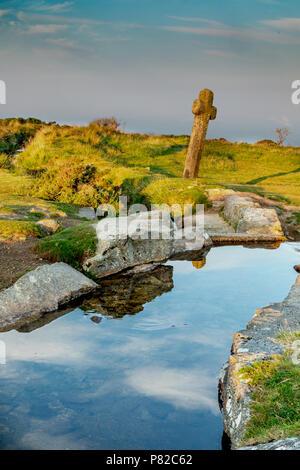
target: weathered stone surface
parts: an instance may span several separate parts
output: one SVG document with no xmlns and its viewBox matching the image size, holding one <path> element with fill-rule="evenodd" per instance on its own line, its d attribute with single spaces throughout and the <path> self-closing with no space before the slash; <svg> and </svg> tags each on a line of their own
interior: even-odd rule
<svg viewBox="0 0 300 470">
<path fill-rule="evenodd" d="M 98 246 L 95 256 L 87 260 L 84 265 L 84 269 L 99 278 L 113 274 L 138 265 L 142 265 L 157 262 L 164 262 L 172 256 L 195 250 L 200 250 L 210 242 L 207 236 L 194 232 L 193 238 L 189 233 L 187 238 L 182 238 L 187 233 L 177 229 L 171 215 L 168 211 L 151 211 L 125 217 L 115 218 L 107 218 L 100 221 L 97 225 Z"/>
<path fill-rule="evenodd" d="M 234 195 L 227 197 L 225 201 L 224 208 L 224 217 L 233 225 L 238 223 L 241 216 L 241 210 L 245 208 L 254 207 L 260 208 L 260 205 L 258 203 L 254 203 L 251 198 L 247 197 L 241 197 Z"/>
<path fill-rule="evenodd" d="M 48 219 L 43 219 L 37 222 L 37 223 L 45 232 L 50 234 L 53 233 L 57 232 L 59 230 L 60 226 L 54 219 L 50 219 L 46 218 Z"/>
<path fill-rule="evenodd" d="M 79 209 L 78 216 L 82 218 L 84 218 L 88 220 L 97 220 L 96 213 L 95 209 L 91 207 L 83 207 Z"/>
<path fill-rule="evenodd" d="M 192 111 L 195 116 L 194 121 L 193 128 L 188 149 L 183 177 L 186 178 L 196 178 L 198 175 L 200 162 L 204 147 L 207 130 L 208 128 L 209 120 L 213 120 L 216 118 L 217 110 L 212 104 L 214 95 L 212 91 L 205 89 L 199 93 L 199 99 L 195 100 L 193 104 Z"/>
<path fill-rule="evenodd" d="M 237 333 L 233 337 L 233 341 L 231 355 L 228 361 L 222 368 L 219 381 L 219 391 L 220 405 L 223 416 L 224 430 L 231 440 L 233 449 L 239 448 L 244 434 L 247 422 L 250 417 L 249 405 L 251 401 L 251 395 L 252 391 L 247 382 L 242 380 L 237 374 L 241 368 L 256 361 L 267 359 L 276 354 L 282 354 L 285 348 L 276 339 L 277 335 L 288 328 L 289 331 L 296 331 L 300 330 L 300 275 L 295 282 L 284 302 L 270 305 L 262 309 L 256 311 L 251 321 L 247 324 L 247 328 Z"/>
<path fill-rule="evenodd" d="M 240 213 L 240 219 L 237 226 L 237 232 L 257 234 L 271 234 L 281 236 L 283 236 L 282 228 L 276 212 L 274 209 L 270 209 L 249 207 L 250 208 L 244 208 Z"/>
<path fill-rule="evenodd" d="M 42 266 L 33 271 L 26 274 L 22 277 L 11 287 L 5 290 L 0 293 L 0 329 L 8 329 L 17 324 L 29 320 L 36 319 L 44 313 L 56 311 L 62 305 L 66 304 L 70 301 L 90 292 L 96 288 L 97 284 L 76 270 L 64 263 L 54 263 L 56 264 Z"/>
<path fill-rule="evenodd" d="M 262 208 L 258 202 L 254 202 L 250 197 L 242 197 L 235 195 L 226 197 L 224 208 L 224 217 L 234 226 L 236 226 L 236 233 L 245 233 L 249 234 L 283 236 L 282 226 L 275 210 L 276 209 Z"/>
<path fill-rule="evenodd" d="M 298 438 L 286 438 L 288 439 L 283 439 L 278 441 L 266 443 L 264 444 L 260 444 L 256 446 L 241 447 L 239 450 L 287 450 L 285 451 L 292 450 L 300 450 L 300 439 Z"/>
<path fill-rule="evenodd" d="M 173 259 L 188 259 L 193 260 L 198 257 L 199 253 L 203 251 L 206 255 L 212 245 L 211 239 L 207 233 L 202 230 L 204 229 L 194 230 L 192 226 L 191 228 L 177 229 L 175 236 L 179 237 L 174 239 L 172 252 L 170 257 Z"/>
</svg>

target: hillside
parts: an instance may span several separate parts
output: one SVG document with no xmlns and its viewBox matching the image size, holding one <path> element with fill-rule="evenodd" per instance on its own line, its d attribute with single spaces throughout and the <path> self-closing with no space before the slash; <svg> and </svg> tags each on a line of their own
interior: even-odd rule
<svg viewBox="0 0 300 470">
<path fill-rule="evenodd" d="M 205 187 L 222 186 L 243 191 L 250 191 L 300 206 L 300 148 L 258 145 L 230 143 L 222 139 L 207 141 L 200 169 L 200 177 L 196 180 L 183 180 L 182 174 L 189 138 L 188 136 L 162 136 L 131 134 L 116 132 L 93 125 L 85 127 L 51 126 L 43 127 L 35 136 L 18 159 L 16 169 L 18 174 L 30 176 L 34 185 L 33 195 L 43 198 L 76 204 L 97 206 L 101 202 L 115 202 L 120 193 L 127 194 L 133 202 L 159 203 L 190 202 L 203 202 L 203 191 Z"/>
</svg>

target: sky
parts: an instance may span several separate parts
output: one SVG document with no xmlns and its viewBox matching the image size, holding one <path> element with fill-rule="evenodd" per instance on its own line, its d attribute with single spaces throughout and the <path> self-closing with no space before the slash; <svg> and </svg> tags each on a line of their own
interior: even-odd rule
<svg viewBox="0 0 300 470">
<path fill-rule="evenodd" d="M 48 121 L 79 125 L 84 125 L 96 118 L 115 116 L 127 131 L 154 133 L 189 134 L 193 123 L 192 103 L 202 88 L 210 88 L 215 94 L 215 105 L 218 109 L 217 119 L 209 124 L 208 138 L 224 137 L 233 141 L 255 141 L 266 138 L 275 138 L 274 130 L 279 127 L 288 127 L 291 133 L 287 142 L 293 145 L 300 145 L 300 106 L 292 103 L 292 82 L 300 79 L 299 53 L 300 49 L 300 19 L 299 0 L 96 0 L 82 1 L 18 0 L 6 1 L 0 0 L 0 79 L 6 83 L 6 104 L 0 104 L 0 117 L 31 116 Z"/>
</svg>

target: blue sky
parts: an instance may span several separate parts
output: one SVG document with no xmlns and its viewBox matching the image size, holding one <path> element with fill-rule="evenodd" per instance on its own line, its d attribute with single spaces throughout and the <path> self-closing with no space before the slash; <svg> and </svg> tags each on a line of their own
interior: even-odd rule
<svg viewBox="0 0 300 470">
<path fill-rule="evenodd" d="M 272 138 L 274 128 L 287 126 L 292 132 L 288 142 L 300 145 L 299 125 L 300 107 L 291 103 L 291 83 L 300 78 L 299 54 L 300 48 L 300 13 L 298 0 L 116 0 L 62 1 L 56 0 L 0 1 L 0 79 L 5 81 L 7 86 L 7 105 L 0 105 L 0 117 L 13 116 L 34 116 L 42 119 L 75 124 L 84 124 L 98 117 L 114 115 L 125 124 L 125 130 L 158 133 L 189 133 L 192 125 L 191 104 L 202 88 L 211 88 L 215 93 L 215 104 L 218 108 L 218 118 L 210 124 L 209 137 L 224 137 L 234 140 L 254 141 L 263 138 Z"/>
</svg>

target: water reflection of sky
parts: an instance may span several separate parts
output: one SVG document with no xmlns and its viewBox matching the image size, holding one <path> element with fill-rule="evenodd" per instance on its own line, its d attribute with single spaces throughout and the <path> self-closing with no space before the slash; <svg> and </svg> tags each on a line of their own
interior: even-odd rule
<svg viewBox="0 0 300 470">
<path fill-rule="evenodd" d="M 7 449 L 148 449 L 219 449 L 221 444 L 222 423 L 217 404 L 217 379 L 221 365 L 228 356 L 233 332 L 244 327 L 256 309 L 284 298 L 296 277 L 292 266 L 300 261 L 295 244 L 286 244 L 277 250 L 247 249 L 239 247 L 226 247 L 214 249 L 209 253 L 206 266 L 196 271 L 191 262 L 174 261 L 174 289 L 145 304 L 143 312 L 118 319 L 105 317 L 97 324 L 79 308 L 30 333 L 9 332 L 0 334 L 0 339 L 5 341 L 7 350 L 7 365 L 0 365 L 1 390 L 0 395 L 0 447 Z"/>
</svg>

